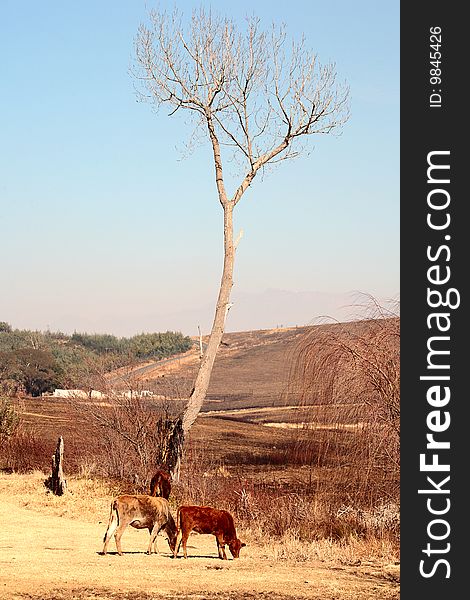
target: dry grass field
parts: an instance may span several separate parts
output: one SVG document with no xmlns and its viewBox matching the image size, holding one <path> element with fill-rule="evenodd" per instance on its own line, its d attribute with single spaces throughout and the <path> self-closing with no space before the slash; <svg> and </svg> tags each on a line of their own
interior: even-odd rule
<svg viewBox="0 0 470 600">
<path fill-rule="evenodd" d="M 124 557 L 99 555 L 108 517 L 110 498 L 121 492 L 146 492 L 146 476 L 132 480 L 106 476 L 114 447 L 104 450 L 102 435 L 90 418 L 86 400 L 71 401 L 59 398 L 21 398 L 15 403 L 23 421 L 9 472 L 0 474 L 0 518 L 5 525 L 0 532 L 0 598 L 57 600 L 88 599 L 148 600 L 152 598 L 237 599 L 393 599 L 399 597 L 398 509 L 385 494 L 377 504 L 358 509 L 341 480 L 336 483 L 338 468 L 327 454 L 314 460 L 318 439 L 332 427 L 324 409 L 301 402 L 289 385 L 292 363 L 300 341 L 312 328 L 287 329 L 226 334 L 217 359 L 206 402 L 187 440 L 181 479 L 173 488 L 171 503 L 174 512 L 180 503 L 207 504 L 230 510 L 236 519 L 239 536 L 247 543 L 238 561 L 219 562 L 214 537 L 193 535 L 190 539 L 190 560 L 171 559 L 165 539 L 159 542 L 160 555 L 146 556 L 147 532 L 128 529 L 123 536 Z M 109 378 L 127 388 L 152 390 L 158 397 L 144 400 L 155 411 L 162 411 L 162 395 L 171 398 L 163 403 L 171 411 L 188 393 L 199 363 L 197 347 L 175 359 L 138 365 L 112 374 Z M 50 472 L 50 460 L 59 436 L 65 440 L 65 472 L 71 492 L 59 498 L 47 493 L 42 482 Z M 338 457 L 347 451 L 349 440 L 362 434 L 360 419 L 340 406 L 329 406 L 337 421 L 333 449 Z M 350 469 L 347 453 L 343 461 L 345 470 Z M 319 495 L 325 481 L 329 490 Z"/>
<path fill-rule="evenodd" d="M 238 560 L 219 561 L 214 537 L 194 534 L 188 542 L 188 560 L 171 558 L 166 540 L 159 535 L 159 555 L 145 555 L 148 538 L 147 532 L 128 528 L 123 537 L 124 556 L 118 557 L 113 546 L 107 556 L 101 556 L 103 534 L 106 530 L 110 500 L 115 490 L 98 481 L 81 477 L 69 477 L 69 493 L 61 498 L 45 493 L 43 485 L 44 473 L 35 472 L 27 475 L 0 475 L 0 598 L 15 600 L 70 600 L 83 599 L 149 600 L 154 598 L 211 600 L 217 598 L 240 600 L 245 598 L 290 600 L 308 598 L 313 600 L 398 599 L 399 573 L 396 561 L 368 557 L 365 546 L 358 541 L 355 547 L 339 547 L 327 542 L 303 548 L 295 540 L 263 544 L 255 541 L 251 532 L 238 528 L 238 535 L 248 543 Z"/>
</svg>

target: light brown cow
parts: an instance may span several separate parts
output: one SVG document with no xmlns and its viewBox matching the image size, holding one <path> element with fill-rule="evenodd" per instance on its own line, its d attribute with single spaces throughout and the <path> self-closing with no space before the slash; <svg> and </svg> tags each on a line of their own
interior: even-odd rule
<svg viewBox="0 0 470 600">
<path fill-rule="evenodd" d="M 174 556 L 176 559 L 181 542 L 183 545 L 184 558 L 187 558 L 187 551 L 186 546 L 189 535 L 192 530 L 201 534 L 213 534 L 216 538 L 219 558 L 226 560 L 225 545 L 227 543 L 233 558 L 238 558 L 241 548 L 247 545 L 241 542 L 237 537 L 232 515 L 227 510 L 220 510 L 205 506 L 182 506 L 178 508 L 176 520 L 177 528 L 177 540 L 174 551 Z"/>
<path fill-rule="evenodd" d="M 152 544 L 157 554 L 157 535 L 162 529 L 166 532 L 169 545 L 173 553 L 176 541 L 176 526 L 170 510 L 168 501 L 164 498 L 145 495 L 122 495 L 112 500 L 108 527 L 103 540 L 104 545 L 102 554 L 106 555 L 110 539 L 114 533 L 118 554 L 122 556 L 121 536 L 128 525 L 140 529 L 149 529 L 150 539 L 147 554 L 152 554 Z"/>
</svg>

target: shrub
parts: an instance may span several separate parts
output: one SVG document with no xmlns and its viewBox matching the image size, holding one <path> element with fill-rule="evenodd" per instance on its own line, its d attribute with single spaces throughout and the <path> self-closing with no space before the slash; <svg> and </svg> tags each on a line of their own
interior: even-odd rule
<svg viewBox="0 0 470 600">
<path fill-rule="evenodd" d="M 16 432 L 2 443 L 1 452 L 1 469 L 10 472 L 24 473 L 36 470 L 44 470 L 50 467 L 50 462 L 52 453 L 45 442 L 38 436 L 32 432 L 19 427 Z"/>
<path fill-rule="evenodd" d="M 372 299 L 365 319 L 344 325 L 339 323 L 312 329 L 311 333 L 303 338 L 296 350 L 290 376 L 289 391 L 310 414 L 305 428 L 294 433 L 297 438 L 297 451 L 317 467 L 329 465 L 331 477 L 323 479 L 323 488 L 327 488 L 336 505 L 351 502 L 356 505 L 373 506 L 384 496 L 398 501 L 399 494 L 400 432 L 400 319 L 398 315 L 382 308 Z"/>
<path fill-rule="evenodd" d="M 19 416 L 13 406 L 10 399 L 5 397 L 0 397 L 0 441 L 3 443 L 5 439 L 13 435 L 19 426 L 20 420 Z"/>
</svg>

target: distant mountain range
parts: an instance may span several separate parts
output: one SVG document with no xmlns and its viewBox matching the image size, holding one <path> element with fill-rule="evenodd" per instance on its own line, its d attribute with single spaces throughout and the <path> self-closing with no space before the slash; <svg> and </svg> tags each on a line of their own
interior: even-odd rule
<svg viewBox="0 0 470 600">
<path fill-rule="evenodd" d="M 253 293 L 233 292 L 232 297 L 233 305 L 228 314 L 226 325 L 226 332 L 243 331 L 309 325 L 327 321 L 349 321 L 364 316 L 364 311 L 357 307 L 358 298 L 356 294 L 334 294 L 318 292 L 298 292 L 283 290 L 270 289 L 260 293 Z M 208 333 L 211 327 L 214 313 L 214 305 L 208 305 L 164 315 L 156 315 L 154 323 L 157 330 L 175 329 L 189 335 L 197 335 L 199 325 L 203 333 Z M 148 321 L 146 327 L 152 327 Z M 358 301 L 364 303 L 364 298 Z"/>
<path fill-rule="evenodd" d="M 338 321 L 344 322 L 367 317 L 367 311 L 359 305 L 368 303 L 367 297 L 358 293 L 348 293 L 340 294 L 317 292 L 302 292 L 274 289 L 269 289 L 259 293 L 233 292 L 232 299 L 233 305 L 229 311 L 226 323 L 226 332 L 232 332 L 309 325 L 325 322 Z M 58 330 L 68 333 L 75 331 L 93 333 L 111 333 L 118 336 L 128 336 L 143 332 L 151 332 L 171 330 L 192 336 L 198 335 L 198 325 L 203 334 L 209 334 L 214 314 L 215 297 L 214 302 L 179 311 L 155 313 L 145 312 L 114 313 L 110 305 L 109 313 L 100 317 L 86 317 L 77 314 L 57 315 L 56 323 L 50 325 L 53 331 Z M 387 300 L 376 298 L 383 306 Z"/>
</svg>

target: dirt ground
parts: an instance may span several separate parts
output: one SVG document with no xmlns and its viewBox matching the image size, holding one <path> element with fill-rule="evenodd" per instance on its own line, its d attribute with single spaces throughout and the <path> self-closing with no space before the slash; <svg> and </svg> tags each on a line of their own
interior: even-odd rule
<svg viewBox="0 0 470 600">
<path fill-rule="evenodd" d="M 107 524 L 107 515 L 103 515 L 103 521 L 94 523 L 43 514 L 19 505 L 2 494 L 0 503 L 0 598 L 11 600 L 73 600 L 77 599 L 106 600 L 196 599 L 200 600 L 225 599 L 288 600 L 308 598 L 316 600 L 332 600 L 399 599 L 399 584 L 392 572 L 370 566 L 327 566 L 321 562 L 276 561 L 262 549 L 255 547 L 242 548 L 240 559 L 224 561 L 219 560 L 214 536 L 191 535 L 188 545 L 188 559 L 170 557 L 167 541 L 162 535 L 158 539 L 159 555 L 147 556 L 145 552 L 148 540 L 148 531 L 139 531 L 129 527 L 122 537 L 124 556 L 120 557 L 115 553 L 114 540 L 107 556 L 101 555 L 103 537 Z"/>
</svg>

